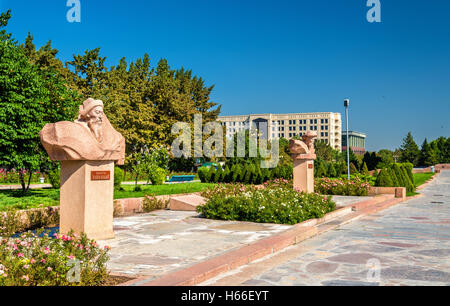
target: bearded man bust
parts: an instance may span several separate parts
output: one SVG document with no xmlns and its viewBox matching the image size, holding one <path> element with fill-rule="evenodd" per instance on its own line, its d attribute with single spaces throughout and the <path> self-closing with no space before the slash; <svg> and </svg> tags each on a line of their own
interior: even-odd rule
<svg viewBox="0 0 450 306">
<path fill-rule="evenodd" d="M 41 142 L 52 160 L 64 161 L 71 160 L 94 160 L 115 161 L 120 165 L 124 164 L 125 148 L 125 140 L 123 136 L 113 128 L 111 124 L 103 112 L 104 108 L 102 101 L 89 98 L 79 107 L 79 118 L 73 122 L 64 121 L 50 124 L 46 124 L 40 133 Z"/>
</svg>

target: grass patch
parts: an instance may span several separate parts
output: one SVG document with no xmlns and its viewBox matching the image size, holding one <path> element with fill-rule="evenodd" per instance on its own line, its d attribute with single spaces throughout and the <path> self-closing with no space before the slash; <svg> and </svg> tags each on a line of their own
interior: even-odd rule
<svg viewBox="0 0 450 306">
<path fill-rule="evenodd" d="M 59 189 L 30 189 L 27 193 L 23 194 L 21 190 L 4 190 L 0 191 L 0 211 L 5 211 L 12 208 L 15 209 L 25 209 L 42 207 L 55 206 L 59 205 Z"/>
<path fill-rule="evenodd" d="M 9 209 L 26 209 L 53 206 L 59 206 L 59 198 L 60 196 L 59 189 L 30 189 L 27 193 L 23 194 L 21 190 L 0 190 L 0 211 L 6 211 Z M 167 195 L 187 193 L 200 192 L 215 185 L 211 183 L 183 183 L 179 184 L 149 185 L 139 185 L 142 187 L 142 191 L 137 192 L 133 191 L 135 185 L 122 185 L 124 191 L 114 191 L 114 199 L 131 198 L 143 197 L 150 194 L 157 195 Z"/>
<path fill-rule="evenodd" d="M 436 174 L 434 173 L 428 172 L 430 173 L 415 173 L 413 174 L 414 184 L 417 187 L 423 184 L 428 180 L 434 176 Z"/>
<path fill-rule="evenodd" d="M 135 185 L 122 185 L 124 191 L 115 191 L 114 197 L 115 199 L 130 198 L 143 197 L 150 194 L 157 195 L 167 195 L 189 193 L 200 192 L 205 190 L 209 187 L 216 185 L 212 183 L 201 183 L 194 183 L 167 184 L 161 185 L 139 185 L 142 187 L 142 191 L 134 191 Z"/>
</svg>

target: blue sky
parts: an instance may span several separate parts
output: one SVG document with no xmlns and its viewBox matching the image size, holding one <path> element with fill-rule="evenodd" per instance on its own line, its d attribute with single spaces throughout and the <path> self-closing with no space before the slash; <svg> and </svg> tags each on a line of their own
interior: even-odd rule
<svg viewBox="0 0 450 306">
<path fill-rule="evenodd" d="M 322 1 L 210 0 L 161 1 L 139 0 L 118 1 L 108 0 L 81 0 L 81 23 L 69 23 L 66 19 L 66 0 L 27 1 L 21 0 L 0 0 L 0 10 L 12 9 L 13 17 L 7 29 L 22 43 L 29 31 L 33 34 L 37 47 L 52 39 L 53 46 L 60 50 L 59 57 L 66 61 L 88 49 L 100 47 L 108 65 L 115 65 L 122 56 L 130 61 L 149 53 L 154 64 L 161 58 L 167 58 L 170 65 L 175 68 L 183 66 L 206 79 L 208 84 L 216 84 L 212 99 L 222 105 L 222 115 L 257 113 L 282 113 L 327 111 L 344 113 L 343 99 L 351 99 L 350 129 L 367 133 L 367 150 L 378 150 L 384 148 L 393 149 L 399 146 L 403 137 L 411 130 L 419 146 L 426 136 L 429 140 L 450 134 L 450 0 L 381 0 L 381 23 L 369 23 L 366 19 L 366 0 L 348 0 Z"/>
</svg>

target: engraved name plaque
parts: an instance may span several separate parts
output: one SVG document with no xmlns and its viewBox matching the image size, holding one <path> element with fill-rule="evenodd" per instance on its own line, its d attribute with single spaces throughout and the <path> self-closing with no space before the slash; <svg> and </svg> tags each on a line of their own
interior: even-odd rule
<svg viewBox="0 0 450 306">
<path fill-rule="evenodd" d="M 91 180 L 94 181 L 99 181 L 110 180 L 110 171 L 91 171 Z"/>
</svg>

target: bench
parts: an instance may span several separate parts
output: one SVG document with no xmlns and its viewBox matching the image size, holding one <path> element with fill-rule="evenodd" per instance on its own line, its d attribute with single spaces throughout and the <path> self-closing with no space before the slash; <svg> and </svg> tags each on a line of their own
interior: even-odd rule
<svg viewBox="0 0 450 306">
<path fill-rule="evenodd" d="M 195 176 L 196 175 L 174 175 L 176 176 L 172 176 L 168 182 L 170 183 L 175 182 L 189 182 L 194 180 Z"/>
</svg>

